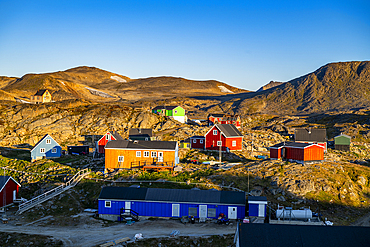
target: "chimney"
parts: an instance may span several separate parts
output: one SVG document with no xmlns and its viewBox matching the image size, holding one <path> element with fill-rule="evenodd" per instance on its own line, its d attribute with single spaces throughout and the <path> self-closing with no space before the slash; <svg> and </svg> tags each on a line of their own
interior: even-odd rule
<svg viewBox="0 0 370 247">
<path fill-rule="evenodd" d="M 311 134 L 311 127 L 309 127 L 309 129 L 308 133 Z"/>
</svg>

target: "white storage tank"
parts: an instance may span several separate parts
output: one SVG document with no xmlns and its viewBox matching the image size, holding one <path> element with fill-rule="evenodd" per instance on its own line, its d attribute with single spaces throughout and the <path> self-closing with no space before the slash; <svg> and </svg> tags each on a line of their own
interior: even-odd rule
<svg viewBox="0 0 370 247">
<path fill-rule="evenodd" d="M 310 209 L 306 208 L 301 209 L 297 210 L 293 210 L 291 207 L 287 207 L 285 208 L 281 206 L 279 206 L 276 212 L 276 218 L 280 220 L 281 219 L 288 219 L 307 220 L 311 220 L 312 218 L 312 212 Z"/>
</svg>

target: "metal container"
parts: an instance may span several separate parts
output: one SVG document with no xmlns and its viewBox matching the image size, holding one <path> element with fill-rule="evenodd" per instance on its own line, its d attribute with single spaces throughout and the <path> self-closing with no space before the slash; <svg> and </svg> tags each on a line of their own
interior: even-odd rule
<svg viewBox="0 0 370 247">
<path fill-rule="evenodd" d="M 293 209 L 289 207 L 283 208 L 284 207 L 279 207 L 276 212 L 276 218 L 281 219 L 290 219 L 307 220 L 311 220 L 312 218 L 312 212 L 311 210 L 306 208 L 297 210 L 293 210 Z"/>
</svg>

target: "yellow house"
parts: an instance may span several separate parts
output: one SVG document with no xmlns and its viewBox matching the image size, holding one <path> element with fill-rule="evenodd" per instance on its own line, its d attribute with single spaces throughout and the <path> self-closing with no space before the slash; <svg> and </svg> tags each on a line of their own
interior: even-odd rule
<svg viewBox="0 0 370 247">
<path fill-rule="evenodd" d="M 51 102 L 51 96 L 50 92 L 46 89 L 42 90 L 38 90 L 35 95 L 31 96 L 31 102 L 36 104 L 40 103 L 44 103 Z"/>
</svg>

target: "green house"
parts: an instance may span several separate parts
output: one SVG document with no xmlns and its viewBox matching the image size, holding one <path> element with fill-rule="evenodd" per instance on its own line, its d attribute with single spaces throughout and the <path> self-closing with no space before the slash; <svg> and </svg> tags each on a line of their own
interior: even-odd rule
<svg viewBox="0 0 370 247">
<path fill-rule="evenodd" d="M 335 149 L 337 150 L 350 151 L 350 149 L 351 137 L 347 135 L 341 134 L 341 135 L 334 137 L 334 141 Z"/>
<path fill-rule="evenodd" d="M 185 112 L 185 109 L 180 106 L 158 106 L 152 109 L 152 113 L 158 114 L 159 115 L 166 116 L 173 119 L 178 121 L 182 123 L 184 123 L 188 120 L 187 119 Z"/>
</svg>

